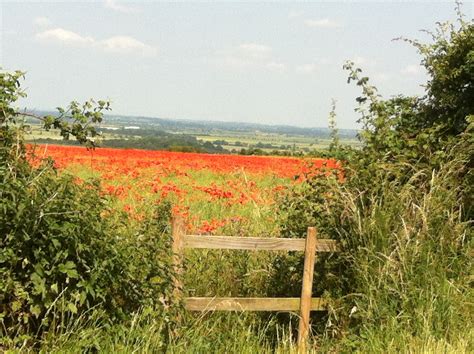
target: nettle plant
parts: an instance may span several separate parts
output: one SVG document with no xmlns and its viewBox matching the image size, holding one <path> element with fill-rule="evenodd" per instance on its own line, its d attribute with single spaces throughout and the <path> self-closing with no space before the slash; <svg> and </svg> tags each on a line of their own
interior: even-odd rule
<svg viewBox="0 0 474 354">
<path fill-rule="evenodd" d="M 45 129 L 57 129 L 64 138 L 74 137 L 80 142 L 94 148 L 95 124 L 102 121 L 104 111 L 111 108 L 107 101 L 89 101 L 82 104 L 73 101 L 66 109 L 58 108 L 58 115 L 39 116 L 23 113 L 13 107 L 14 103 L 26 94 L 19 88 L 23 72 L 12 73 L 0 72 L 0 339 L 0 343 L 37 337 L 47 330 L 57 330 L 74 316 L 90 316 L 96 309 L 102 311 L 108 319 L 124 318 L 143 306 L 163 306 L 154 304 L 156 299 L 166 297 L 168 287 L 172 282 L 169 266 L 168 239 L 163 236 L 166 226 L 165 220 L 170 214 L 160 209 L 154 219 L 143 223 L 136 231 L 125 227 L 128 216 L 124 213 L 118 217 L 110 217 L 118 211 L 111 210 L 109 201 L 101 193 L 100 180 L 82 181 L 66 173 L 58 173 L 50 160 L 43 160 L 37 167 L 31 164 L 31 150 L 24 142 L 25 125 L 20 122 L 23 116 L 39 118 Z"/>
</svg>

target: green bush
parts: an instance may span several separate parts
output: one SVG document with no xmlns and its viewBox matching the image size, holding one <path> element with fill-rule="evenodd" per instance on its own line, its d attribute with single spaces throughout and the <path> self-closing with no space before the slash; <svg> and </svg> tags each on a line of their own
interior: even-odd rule
<svg viewBox="0 0 474 354">
<path fill-rule="evenodd" d="M 60 316 L 76 315 L 97 307 L 109 314 L 111 318 L 126 316 L 144 305 L 153 305 L 160 297 L 165 301 L 168 288 L 172 281 L 169 266 L 169 249 L 168 234 L 163 234 L 163 222 L 169 215 L 169 208 L 160 211 L 154 220 L 149 221 L 133 234 L 126 232 L 127 214 L 120 215 L 123 225 L 117 225 L 116 219 L 108 215 L 114 212 L 107 206 L 107 201 L 101 195 L 98 181 L 78 182 L 68 174 L 58 174 L 48 161 L 37 168 L 32 167 L 20 157 L 16 160 L 2 160 L 0 186 L 0 232 L 2 236 L 0 252 L 0 313 L 2 324 L 0 331 L 5 335 L 11 336 L 23 333 L 37 333 L 59 324 Z M 17 164 L 22 165 L 22 171 L 18 171 Z"/>
<path fill-rule="evenodd" d="M 75 318 L 88 318 L 97 310 L 109 321 L 128 319 L 134 312 L 145 308 L 160 310 L 168 308 L 173 275 L 170 265 L 171 259 L 169 230 L 170 204 L 158 205 L 154 216 L 136 228 L 131 228 L 128 214 L 110 209 L 111 200 L 103 197 L 99 180 L 82 181 L 66 173 L 58 173 L 51 160 L 38 160 L 24 144 L 24 126 L 17 121 L 18 113 L 11 105 L 21 94 L 19 83 L 20 74 L 1 73 L 0 102 L 2 108 L 0 116 L 0 338 L 0 345 L 13 345 L 21 341 L 38 338 L 46 331 L 57 331 Z M 89 139 L 96 134 L 89 123 L 101 120 L 101 109 L 108 105 L 100 100 L 96 108 L 88 101 L 81 107 L 73 101 L 68 110 L 59 109 L 59 117 L 37 117 L 45 122 L 46 127 L 57 127 L 65 138 L 72 134 L 81 142 L 93 144 Z"/>
</svg>

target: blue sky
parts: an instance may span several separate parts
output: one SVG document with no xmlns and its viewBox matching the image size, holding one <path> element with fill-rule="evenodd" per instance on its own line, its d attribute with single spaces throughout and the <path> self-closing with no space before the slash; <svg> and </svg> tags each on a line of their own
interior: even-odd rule
<svg viewBox="0 0 474 354">
<path fill-rule="evenodd" d="M 113 113 L 183 119 L 195 119 L 283 124 L 311 127 L 326 126 L 331 97 L 337 99 L 338 126 L 346 128 L 356 128 L 355 99 L 358 89 L 346 83 L 347 73 L 341 68 L 344 61 L 350 58 L 360 66 L 385 97 L 399 93 L 422 94 L 426 77 L 416 50 L 404 42 L 391 40 L 399 36 L 428 39 L 419 29 L 433 29 L 436 21 L 455 20 L 453 2 L 246 2 L 121 2 L 117 1 L 61 2 L 1 2 L 0 66 L 7 70 L 19 69 L 27 71 L 25 86 L 29 97 L 20 104 L 32 109 L 50 109 L 75 99 L 106 98 L 112 101 Z M 473 17 L 473 2 L 465 2 L 464 11 L 469 18 Z"/>
</svg>

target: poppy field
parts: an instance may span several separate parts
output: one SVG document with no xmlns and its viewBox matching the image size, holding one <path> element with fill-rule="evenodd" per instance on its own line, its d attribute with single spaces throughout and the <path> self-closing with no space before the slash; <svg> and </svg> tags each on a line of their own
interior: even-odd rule
<svg viewBox="0 0 474 354">
<path fill-rule="evenodd" d="M 43 145 L 35 147 L 35 155 L 42 158 L 51 156 L 57 169 L 69 171 L 80 179 L 91 177 L 100 178 L 104 195 L 112 196 L 116 207 L 125 211 L 138 221 L 144 219 L 151 210 L 150 206 L 167 199 L 173 206 L 173 213 L 182 215 L 187 220 L 189 231 L 199 234 L 211 234 L 220 232 L 237 233 L 263 233 L 272 234 L 276 232 L 275 214 L 278 199 L 291 184 L 299 183 L 310 173 L 318 171 L 323 167 L 336 168 L 336 162 L 332 160 L 283 157 L 224 155 L 121 149 L 98 148 L 92 151 L 82 147 Z"/>
</svg>

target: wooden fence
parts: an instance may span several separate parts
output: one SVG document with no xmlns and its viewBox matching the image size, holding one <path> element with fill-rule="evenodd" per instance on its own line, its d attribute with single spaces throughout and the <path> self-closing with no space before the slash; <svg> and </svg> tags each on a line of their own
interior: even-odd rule
<svg viewBox="0 0 474 354">
<path fill-rule="evenodd" d="M 305 348 L 309 332 L 309 323 L 310 311 L 320 311 L 325 310 L 327 304 L 322 298 L 312 298 L 312 288 L 314 268 L 316 257 L 316 252 L 338 252 L 338 246 L 336 240 L 324 239 L 317 239 L 317 233 L 315 227 L 308 227 L 305 239 L 243 237 L 221 236 L 187 235 L 183 220 L 177 217 L 173 219 L 172 226 L 174 260 L 175 270 L 177 274 L 175 285 L 175 295 L 180 296 L 182 285 L 180 278 L 182 270 L 183 251 L 188 248 L 213 249 L 227 249 L 261 251 L 304 251 L 304 266 L 302 282 L 302 289 L 300 298 L 252 298 L 230 297 L 190 297 L 184 298 L 185 309 L 192 311 L 283 311 L 288 312 L 299 311 L 300 315 L 298 338 L 298 344 L 301 348 Z"/>
</svg>

